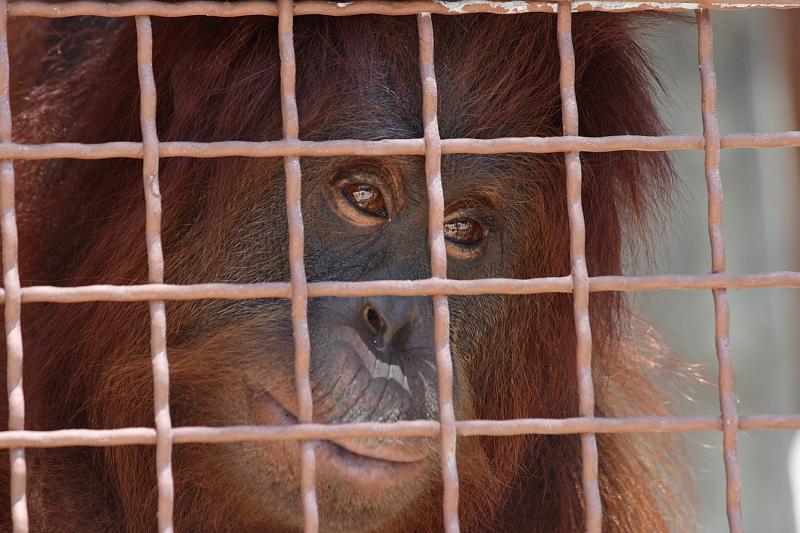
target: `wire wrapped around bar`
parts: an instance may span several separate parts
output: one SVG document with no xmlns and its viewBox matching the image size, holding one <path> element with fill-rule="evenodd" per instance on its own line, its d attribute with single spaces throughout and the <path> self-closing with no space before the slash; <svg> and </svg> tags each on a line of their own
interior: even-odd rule
<svg viewBox="0 0 800 533">
<path fill-rule="evenodd" d="M 16 214 L 14 165 L 10 159 L 0 161 L 0 228 L 2 232 L 2 252 L 4 297 L 4 319 L 6 340 L 8 408 L 8 430 L 13 431 L 25 430 L 25 400 L 23 390 L 23 344 L 21 326 L 21 291 L 20 287 L 18 237 Z M 27 471 L 25 452 L 23 446 L 9 449 L 10 461 L 10 498 L 13 533 L 27 532 L 29 525 L 26 493 Z M 12 139 L 12 116 L 10 106 L 10 66 L 8 46 L 7 1 L 0 2 L 0 142 L 10 143 Z"/>
</svg>

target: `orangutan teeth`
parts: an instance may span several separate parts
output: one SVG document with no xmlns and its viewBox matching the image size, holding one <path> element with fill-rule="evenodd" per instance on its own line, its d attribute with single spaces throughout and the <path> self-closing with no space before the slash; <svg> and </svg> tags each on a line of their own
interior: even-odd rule
<svg viewBox="0 0 800 533">
<path fill-rule="evenodd" d="M 392 380 L 398 383 L 405 390 L 410 392 L 410 389 L 408 381 L 402 369 L 399 365 L 387 363 L 377 358 L 376 358 L 372 373 L 373 379 L 379 379 L 380 378 Z"/>
</svg>

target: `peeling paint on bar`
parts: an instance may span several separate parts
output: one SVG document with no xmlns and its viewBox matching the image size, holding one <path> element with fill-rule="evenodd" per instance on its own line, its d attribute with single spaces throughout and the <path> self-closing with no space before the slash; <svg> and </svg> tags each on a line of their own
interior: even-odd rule
<svg viewBox="0 0 800 533">
<path fill-rule="evenodd" d="M 473 6 L 488 6 L 493 8 L 502 9 L 505 13 L 512 14 L 526 13 L 530 11 L 528 6 L 528 2 L 524 1 L 509 1 L 505 2 L 501 1 L 481 0 L 464 0 L 451 2 L 442 0 L 437 0 L 435 3 L 447 8 L 451 13 L 466 13 L 467 8 Z M 557 6 L 553 2 L 553 10 L 555 13 Z"/>
<path fill-rule="evenodd" d="M 9 17 L 35 17 L 58 18 L 81 16 L 117 17 L 138 16 L 178 17 L 185 16 L 241 17 L 246 16 L 277 16 L 277 5 L 275 1 L 257 0 L 222 2 L 199 0 L 170 2 L 149 0 L 131 0 L 121 3 L 100 2 L 91 0 L 69 1 L 57 5 L 37 0 L 18 0 L 8 5 L 7 13 Z M 410 0 L 406 2 L 397 2 L 384 0 L 364 0 L 360 2 L 307 0 L 294 3 L 293 16 L 316 15 L 340 16 L 372 14 L 385 15 L 410 15 L 428 12 L 439 15 L 459 15 L 473 13 L 489 13 L 513 15 L 527 13 L 556 13 L 559 4 L 558 0 L 514 0 L 505 2 L 493 0 L 460 0 L 451 2 L 443 0 Z M 698 9 L 733 10 L 745 10 L 759 8 L 787 9 L 800 7 L 800 0 L 725 1 L 663 2 L 652 0 L 633 1 L 627 0 L 575 0 L 570 3 L 571 11 L 591 11 L 624 12 L 652 10 L 677 12 L 694 11 Z"/>
<path fill-rule="evenodd" d="M 748 3 L 742 2 L 671 2 L 645 1 L 584 0 L 572 2 L 572 11 L 634 11 L 649 10 L 674 11 L 691 11 L 708 8 L 717 9 L 733 9 L 776 8 L 781 9 L 800 8 L 800 2 L 794 1 L 789 1 L 781 3 L 768 1 Z M 463 0 L 457 1 L 435 0 L 435 4 L 445 7 L 450 13 L 459 14 L 474 12 L 480 10 L 472 8 L 488 7 L 501 10 L 508 14 L 517 14 L 533 12 L 542 12 L 542 6 L 549 4 L 553 12 L 557 11 L 558 1 L 535 2 L 521 1 Z M 345 7 L 340 2 L 339 7 Z"/>
<path fill-rule="evenodd" d="M 800 8 L 800 4 L 796 2 L 777 3 L 763 2 L 748 3 L 724 2 L 708 2 L 704 3 L 694 2 L 639 2 L 604 0 L 588 0 L 572 2 L 572 11 L 636 11 L 649 10 L 672 11 L 692 11 L 700 9 L 738 9 L 771 8 L 781 9 Z"/>
<path fill-rule="evenodd" d="M 796 3 L 775 4 L 773 3 L 720 3 L 718 4 L 712 4 L 712 7 L 716 7 L 720 9 L 741 9 L 764 8 L 785 9 L 800 8 L 800 6 Z"/>
<path fill-rule="evenodd" d="M 579 11 L 590 6 L 592 10 L 609 11 L 629 11 L 656 8 L 663 10 L 695 10 L 700 9 L 700 3 L 674 2 L 636 2 L 614 1 L 591 1 L 573 2 L 572 11 Z"/>
</svg>

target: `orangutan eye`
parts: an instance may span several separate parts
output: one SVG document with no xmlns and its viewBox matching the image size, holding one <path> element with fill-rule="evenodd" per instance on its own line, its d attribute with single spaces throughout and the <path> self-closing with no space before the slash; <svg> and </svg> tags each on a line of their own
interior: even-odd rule
<svg viewBox="0 0 800 533">
<path fill-rule="evenodd" d="M 387 218 L 387 213 L 385 200 L 383 195 L 379 188 L 372 184 L 365 182 L 351 182 L 342 185 L 342 192 L 346 199 L 357 209 L 369 215 L 377 217 Z"/>
<path fill-rule="evenodd" d="M 465 217 L 460 217 L 455 219 L 449 220 L 444 223 L 444 236 L 449 241 L 462 246 L 469 246 L 477 244 L 483 239 L 485 232 L 484 227 L 476 219 Z"/>
</svg>

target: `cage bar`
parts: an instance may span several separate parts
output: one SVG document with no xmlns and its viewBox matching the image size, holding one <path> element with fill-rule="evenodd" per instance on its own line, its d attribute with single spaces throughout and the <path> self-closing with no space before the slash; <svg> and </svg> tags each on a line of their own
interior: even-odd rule
<svg viewBox="0 0 800 533">
<path fill-rule="evenodd" d="M 136 20 L 137 40 L 137 58 L 140 89 L 140 117 L 143 143 L 143 180 L 146 209 L 146 233 L 148 268 L 148 282 L 153 283 L 164 283 L 164 261 L 161 240 L 161 202 L 159 182 L 159 144 L 156 126 L 156 91 L 152 61 L 153 41 L 151 24 L 149 16 L 137 16 Z M 174 489 L 171 458 L 172 452 L 171 422 L 169 400 L 169 368 L 166 341 L 166 315 L 164 300 L 150 300 L 149 307 L 151 328 L 150 339 L 154 386 L 154 404 L 156 439 L 156 460 L 158 495 L 157 523 L 160 533 L 173 532 Z"/>
<path fill-rule="evenodd" d="M 683 433 L 693 431 L 722 431 L 721 417 L 712 415 L 669 417 L 646 416 L 609 418 L 592 418 L 481 420 L 464 420 L 455 422 L 458 436 L 567 435 L 582 433 L 623 434 L 634 433 Z M 263 426 L 253 425 L 216 427 L 186 426 L 173 428 L 173 444 L 198 444 L 277 441 L 282 440 L 308 440 L 371 437 L 436 437 L 440 434 L 439 421 L 417 420 L 386 423 L 309 424 Z M 153 445 L 157 442 L 154 428 L 138 427 L 114 429 L 73 429 L 42 431 L 26 430 L 0 432 L 0 448 L 54 448 L 80 446 L 99 447 L 138 445 Z M 781 415 L 761 414 L 739 417 L 739 431 L 784 430 L 800 430 L 800 414 Z"/>
<path fill-rule="evenodd" d="M 257 142 L 243 141 L 196 142 L 182 141 L 160 142 L 160 158 L 180 157 L 203 158 L 236 157 L 250 157 L 257 158 L 295 156 L 321 157 L 350 156 L 425 155 L 425 139 L 391 139 L 372 141 L 344 139 L 324 141 L 286 140 Z M 597 137 L 565 136 L 500 138 L 490 139 L 458 138 L 441 139 L 442 154 L 556 153 L 573 151 L 584 152 L 704 150 L 704 137 L 695 133 L 658 136 L 642 136 L 628 135 Z M 112 142 L 92 144 L 69 143 L 21 144 L 0 142 L 0 158 L 23 160 L 37 160 L 61 158 L 80 159 L 143 158 L 143 145 L 135 142 Z M 800 146 L 800 130 L 770 133 L 738 133 L 721 136 L 720 149 L 792 148 Z"/>
<path fill-rule="evenodd" d="M 582 171 L 579 151 L 565 152 L 567 204 L 570 233 L 569 237 L 570 245 L 571 275 L 573 283 L 573 300 L 576 337 L 576 358 L 579 401 L 579 415 L 592 419 L 595 411 L 594 385 L 592 379 L 592 342 L 589 312 L 589 281 L 585 253 L 586 231 L 581 197 L 582 183 Z M 557 35 L 560 64 L 560 86 L 563 130 L 565 135 L 577 135 L 579 130 L 577 100 L 575 92 L 575 58 L 572 40 L 572 15 L 570 2 L 566 0 L 559 4 L 557 16 Z M 598 478 L 599 462 L 596 437 L 592 432 L 581 433 L 582 469 L 582 482 L 585 511 L 585 530 L 589 533 L 599 533 L 602 529 L 602 508 Z"/>
<path fill-rule="evenodd" d="M 429 206 L 428 227 L 431 273 L 432 279 L 445 279 L 447 275 L 447 255 L 443 229 L 444 223 L 444 201 L 441 172 L 441 158 L 442 154 L 437 112 L 438 99 L 434 60 L 434 32 L 430 13 L 420 13 L 418 17 L 420 76 L 422 81 L 422 113 L 425 141 L 425 169 Z M 456 461 L 456 443 L 457 439 L 453 398 L 453 370 L 449 339 L 449 324 L 450 320 L 448 298 L 444 295 L 433 295 L 434 324 L 434 338 L 438 384 L 440 429 L 440 456 L 444 490 L 443 505 L 445 532 L 454 533 L 459 532 L 458 511 L 458 475 Z"/>
<path fill-rule="evenodd" d="M 285 156 L 284 161 L 286 180 L 286 200 L 289 235 L 289 252 L 291 291 L 291 310 L 295 355 L 295 375 L 298 403 L 298 423 L 311 423 L 313 418 L 313 404 L 309 373 L 310 369 L 310 342 L 307 318 L 308 291 L 304 265 L 304 240 L 301 201 L 301 170 L 299 156 Z M 286 141 L 297 140 L 299 133 L 299 120 L 296 102 L 295 81 L 296 71 L 293 36 L 293 2 L 289 0 L 280 0 L 278 25 L 280 61 L 280 87 L 283 136 Z M 305 533 L 313 533 L 319 530 L 319 522 L 315 483 L 315 451 L 313 441 L 300 442 L 300 487 Z"/>
<path fill-rule="evenodd" d="M 211 1 L 193 1 L 172 3 L 160 1 L 136 0 L 120 4 L 83 0 L 54 4 L 40 1 L 22 0 L 9 5 L 9 16 L 31 16 L 51 18 L 61 18 L 78 16 L 121 17 L 145 15 L 163 17 L 207 16 L 222 17 L 265 16 L 278 16 L 279 2 L 256 0 L 224 3 Z M 418 0 L 399 2 L 380 0 L 352 2 L 310 1 L 295 2 L 293 12 L 294 16 L 311 15 L 344 16 L 373 14 L 395 16 L 428 13 L 443 15 L 459 15 L 471 13 L 490 13 L 508 15 L 537 12 L 556 13 L 559 0 L 543 1 L 518 0 L 511 2 L 484 0 L 469 0 L 452 3 L 434 0 Z M 571 11 L 609 11 L 614 12 L 655 11 L 678 12 L 702 9 L 737 10 L 761 8 L 800 8 L 800 0 L 761 0 L 754 2 L 743 0 L 715 1 L 701 0 L 693 2 L 680 1 L 674 2 L 649 0 L 633 2 L 625 0 L 576 0 L 571 3 Z"/>
<path fill-rule="evenodd" d="M 723 190 L 720 172 L 720 146 L 717 110 L 717 89 L 713 58 L 713 32 L 709 10 L 698 10 L 696 14 L 698 29 L 698 51 L 701 83 L 702 118 L 705 140 L 705 172 L 708 194 L 708 229 L 711 248 L 712 273 L 724 272 L 726 268 L 726 257 L 723 230 Z M 712 289 L 715 312 L 715 340 L 719 366 L 719 397 L 722 421 L 723 443 L 723 454 L 726 482 L 726 503 L 728 522 L 731 533 L 743 533 L 741 509 L 741 471 L 737 451 L 738 416 L 734 391 L 733 362 L 729 342 L 730 315 L 727 288 Z"/>
<path fill-rule="evenodd" d="M 121 285 L 97 285 L 70 287 L 48 286 L 28 286 L 21 289 L 21 303 L 81 303 L 99 301 L 133 302 L 159 299 L 172 301 L 210 299 L 226 299 L 291 298 L 291 286 L 283 281 L 245 284 L 213 283 L 179 285 L 165 284 Z M 572 293 L 572 278 L 566 277 L 521 279 L 505 278 L 486 278 L 470 280 L 438 279 L 365 281 L 361 282 L 311 282 L 307 284 L 309 298 L 326 297 L 403 296 L 465 295 Z M 746 289 L 769 288 L 800 288 L 800 272 L 786 271 L 774 271 L 748 274 L 715 273 L 691 275 L 670 274 L 646 276 L 597 276 L 589 278 L 589 292 L 622 291 L 626 292 L 685 291 L 723 288 Z M 0 288 L 0 303 L 4 302 L 4 292 Z"/>
<path fill-rule="evenodd" d="M 25 404 L 23 388 L 23 344 L 21 328 L 21 295 L 19 269 L 18 233 L 16 220 L 15 179 L 13 160 L 5 159 L 0 162 L 0 229 L 2 233 L 2 252 L 4 295 L 4 314 L 7 360 L 8 423 L 9 431 L 24 430 L 25 420 Z M 27 467 L 24 447 L 9 448 L 10 470 L 10 497 L 12 526 L 15 533 L 26 533 L 29 526 L 26 491 L 27 479 Z M 0 142 L 7 143 L 12 142 L 12 118 L 10 106 L 10 65 L 8 49 L 7 10 L 7 0 L 0 2 Z"/>
</svg>

